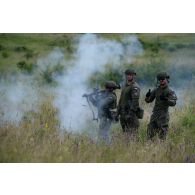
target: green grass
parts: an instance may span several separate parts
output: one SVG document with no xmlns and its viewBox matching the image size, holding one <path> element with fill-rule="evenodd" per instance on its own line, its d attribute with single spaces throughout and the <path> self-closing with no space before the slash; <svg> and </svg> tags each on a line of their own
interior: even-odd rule
<svg viewBox="0 0 195 195">
<path fill-rule="evenodd" d="M 98 128 L 92 128 L 88 127 L 83 133 L 71 133 L 66 130 L 60 130 L 57 115 L 58 111 L 52 107 L 51 103 L 48 101 L 42 104 L 38 113 L 27 113 L 24 118 L 18 126 L 10 123 L 1 125 L 0 130 L 0 162 L 119 162 L 195 162 L 194 156 L 195 138 L 194 119 L 195 107 L 188 104 L 183 107 L 177 107 L 172 110 L 169 133 L 165 141 L 161 141 L 156 137 L 153 142 L 146 139 L 146 131 L 147 125 L 151 111 L 151 107 L 145 104 L 143 105 L 145 110 L 144 118 L 141 122 L 137 139 L 129 138 L 123 133 L 119 124 L 112 125 L 111 136 L 112 141 L 110 146 L 103 142 L 98 142 L 96 137 Z"/>
<path fill-rule="evenodd" d="M 17 34 L 11 33 L 13 34 L 0 34 L 0 72 L 3 73 L 15 72 L 18 70 L 17 67 L 17 63 L 21 61 L 25 61 L 29 63 L 35 64 L 38 58 L 44 56 L 50 52 L 56 47 L 60 47 L 64 49 L 64 51 L 65 51 L 71 54 L 74 50 L 72 43 L 74 35 L 75 34 Z M 25 48 L 26 49 L 21 49 L 21 48 Z"/>
<path fill-rule="evenodd" d="M 97 142 L 97 124 L 89 124 L 83 131 L 83 133 L 71 133 L 67 130 L 60 130 L 57 116 L 58 112 L 51 104 L 51 97 L 45 96 L 45 102 L 40 104 L 39 112 L 30 112 L 26 113 L 23 119 L 18 125 L 10 123 L 0 125 L 0 162 L 195 162 L 195 130 L 194 83 L 193 79 L 188 79 L 184 92 L 184 105 L 171 109 L 171 116 L 169 132 L 166 140 L 162 141 L 157 138 L 153 141 L 146 140 L 146 131 L 153 105 L 144 104 L 144 95 L 147 89 L 142 89 L 141 105 L 145 111 L 144 119 L 141 122 L 137 139 L 129 139 L 122 132 L 120 124 L 113 124 L 111 132 L 112 141 L 110 145 L 103 143 Z M 171 83 L 181 86 L 181 79 L 186 80 L 190 73 L 195 74 L 194 63 L 195 58 L 193 45 L 195 42 L 195 34 L 136 34 L 145 47 L 144 54 L 135 58 L 132 64 L 121 64 L 121 70 L 132 65 L 137 71 L 137 78 L 139 82 L 146 83 L 150 86 L 155 86 L 155 76 L 158 71 L 167 70 L 174 74 L 171 77 Z M 44 56 L 50 52 L 56 47 L 62 48 L 64 52 L 68 54 L 70 58 L 75 49 L 74 40 L 75 34 L 0 34 L 0 76 L 23 71 L 31 72 L 38 58 Z M 96 83 L 97 78 L 113 79 L 120 80 L 121 76 L 118 72 L 110 67 L 103 75 L 95 75 L 90 79 Z M 120 41 L 127 34 L 98 34 L 103 38 Z M 60 65 L 57 69 L 47 70 L 42 77 L 51 85 L 50 81 L 51 73 L 61 71 Z M 121 93 L 117 91 L 118 97 Z"/>
</svg>

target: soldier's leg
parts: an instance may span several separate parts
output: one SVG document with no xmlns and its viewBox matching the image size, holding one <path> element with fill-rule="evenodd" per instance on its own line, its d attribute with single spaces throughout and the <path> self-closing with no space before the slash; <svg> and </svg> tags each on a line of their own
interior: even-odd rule
<svg viewBox="0 0 195 195">
<path fill-rule="evenodd" d="M 99 139 L 101 139 L 107 142 L 109 142 L 109 132 L 111 124 L 111 121 L 105 117 L 104 117 L 100 119 L 99 132 Z"/>
<path fill-rule="evenodd" d="M 127 122 L 124 115 L 121 115 L 120 118 L 120 122 L 123 132 L 127 132 L 128 130 Z"/>
<path fill-rule="evenodd" d="M 156 120 L 155 114 L 153 113 L 150 119 L 150 121 L 147 128 L 147 138 L 150 139 L 151 139 L 156 135 L 158 127 L 155 118 Z"/>
<path fill-rule="evenodd" d="M 169 114 L 167 113 L 163 113 L 159 119 L 158 121 L 159 133 L 159 138 L 164 140 L 164 138 L 165 140 L 168 132 Z"/>
<path fill-rule="evenodd" d="M 159 132 L 159 138 L 163 140 L 165 140 L 168 132 L 168 126 L 164 126 L 163 128 L 162 126 Z"/>
<path fill-rule="evenodd" d="M 147 139 L 151 139 L 156 135 L 156 131 L 157 127 L 155 123 L 154 122 L 150 122 L 147 127 Z"/>
<path fill-rule="evenodd" d="M 139 121 L 135 113 L 131 113 L 130 116 L 129 120 L 128 121 L 128 127 L 129 131 L 132 136 L 137 136 L 138 132 L 139 125 Z"/>
</svg>

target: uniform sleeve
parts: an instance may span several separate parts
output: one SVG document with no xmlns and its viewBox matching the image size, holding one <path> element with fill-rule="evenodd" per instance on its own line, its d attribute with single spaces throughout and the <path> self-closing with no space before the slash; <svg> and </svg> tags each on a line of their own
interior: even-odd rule
<svg viewBox="0 0 195 195">
<path fill-rule="evenodd" d="M 103 109 L 112 109 L 116 108 L 116 98 L 113 94 L 112 96 L 110 96 L 106 98 L 102 101 L 101 106 Z"/>
<path fill-rule="evenodd" d="M 154 89 L 151 91 L 151 95 L 150 96 L 145 98 L 145 101 L 148 103 L 153 102 L 156 96 L 156 89 Z"/>
<path fill-rule="evenodd" d="M 120 97 L 117 108 L 117 113 L 120 114 L 121 108 L 121 99 L 123 92 L 122 90 Z"/>
<path fill-rule="evenodd" d="M 175 106 L 176 105 L 177 97 L 174 91 L 170 91 L 168 95 L 167 102 L 169 106 Z"/>
<path fill-rule="evenodd" d="M 137 87 L 133 87 L 132 90 L 132 100 L 130 110 L 136 111 L 139 107 L 139 101 L 140 93 L 140 89 Z"/>
<path fill-rule="evenodd" d="M 96 97 L 95 97 L 92 95 L 91 95 L 88 97 L 90 102 L 96 107 L 97 107 L 98 102 Z"/>
<path fill-rule="evenodd" d="M 100 107 L 102 111 L 103 109 L 104 113 L 108 116 L 107 117 L 111 119 L 112 117 L 110 109 L 112 109 L 116 108 L 116 100 L 117 102 L 116 97 L 113 96 L 115 95 L 111 96 L 110 96 L 106 98 L 102 101 L 101 101 L 100 105 L 101 103 Z"/>
</svg>

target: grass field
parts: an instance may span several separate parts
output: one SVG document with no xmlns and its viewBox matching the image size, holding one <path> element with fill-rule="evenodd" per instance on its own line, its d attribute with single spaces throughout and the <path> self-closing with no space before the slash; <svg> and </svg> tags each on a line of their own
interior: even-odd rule
<svg viewBox="0 0 195 195">
<path fill-rule="evenodd" d="M 109 145 L 102 142 L 97 142 L 97 135 L 98 125 L 89 121 L 89 127 L 83 130 L 81 133 L 71 132 L 66 129 L 59 129 L 59 121 L 57 117 L 58 111 L 51 102 L 53 97 L 47 94 L 42 102 L 41 101 L 37 112 L 27 112 L 19 123 L 6 122 L 0 122 L 0 162 L 119 162 L 190 162 L 195 162 L 195 96 L 194 92 L 195 58 L 195 34 L 139 34 L 137 35 L 143 46 L 144 50 L 144 54 L 135 58 L 132 65 L 138 72 L 138 80 L 143 86 L 140 102 L 145 111 L 144 119 L 140 121 L 139 133 L 137 139 L 130 139 L 121 132 L 121 128 L 119 124 L 113 124 L 111 131 L 111 144 Z M 60 47 L 70 59 L 75 49 L 74 40 L 75 34 L 0 34 L 0 80 L 7 77 L 4 75 L 16 74 L 22 70 L 22 66 L 30 74 L 38 58 L 47 55 L 54 47 Z M 153 141 L 146 140 L 146 131 L 153 105 L 146 105 L 144 101 L 144 95 L 149 86 L 154 86 L 156 72 L 163 70 L 168 70 L 172 76 L 171 85 L 180 92 L 177 106 L 170 109 L 171 118 L 169 132 L 166 140 L 162 141 L 157 138 Z M 120 40 L 125 34 L 99 34 L 99 36 L 112 40 Z M 119 98 L 120 92 L 118 89 L 117 93 Z M 19 63 L 20 62 L 25 62 L 23 66 Z M 127 68 L 130 64 L 124 64 Z M 0 106 L 0 114 L 3 114 Z M 50 86 L 50 83 L 46 86 Z"/>
</svg>

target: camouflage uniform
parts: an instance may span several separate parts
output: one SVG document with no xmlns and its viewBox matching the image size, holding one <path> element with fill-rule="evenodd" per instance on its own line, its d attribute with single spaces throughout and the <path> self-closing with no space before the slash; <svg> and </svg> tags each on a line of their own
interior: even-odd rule
<svg viewBox="0 0 195 195">
<path fill-rule="evenodd" d="M 108 141 L 109 139 L 109 131 L 113 117 L 111 110 L 116 108 L 117 101 L 117 97 L 114 91 L 107 90 L 110 88 L 116 89 L 116 85 L 114 82 L 110 81 L 105 83 L 107 84 L 105 85 L 106 89 L 101 91 L 96 95 L 94 97 L 92 96 L 89 97 L 89 99 L 96 108 L 97 106 L 98 112 L 98 117 L 100 121 L 99 124 L 99 138 L 104 139 L 102 140 Z"/>
<path fill-rule="evenodd" d="M 120 123 L 122 127 L 123 131 L 123 132 L 127 132 L 133 135 L 135 135 L 137 134 L 137 130 L 139 126 L 139 121 L 136 113 L 139 108 L 140 86 L 139 88 L 138 84 L 134 81 L 131 82 L 126 84 L 122 90 L 118 106 L 117 111 L 120 116 Z M 130 70 L 129 73 L 136 73 L 132 70 Z"/>
<path fill-rule="evenodd" d="M 177 98 L 175 92 L 173 91 L 167 85 L 163 87 L 160 86 L 154 89 L 149 93 L 146 96 L 145 101 L 148 103 L 153 102 L 156 98 L 154 108 L 153 107 L 153 112 L 151 116 L 150 121 L 148 125 L 147 133 L 148 139 L 154 138 L 153 137 L 157 134 L 159 134 L 159 138 L 164 139 L 165 139 L 167 134 L 168 128 L 169 118 L 169 114 L 168 110 L 169 106 L 175 106 Z M 169 76 L 165 73 L 160 73 L 157 75 L 157 79 L 162 78 L 167 78 L 168 80 Z"/>
</svg>

